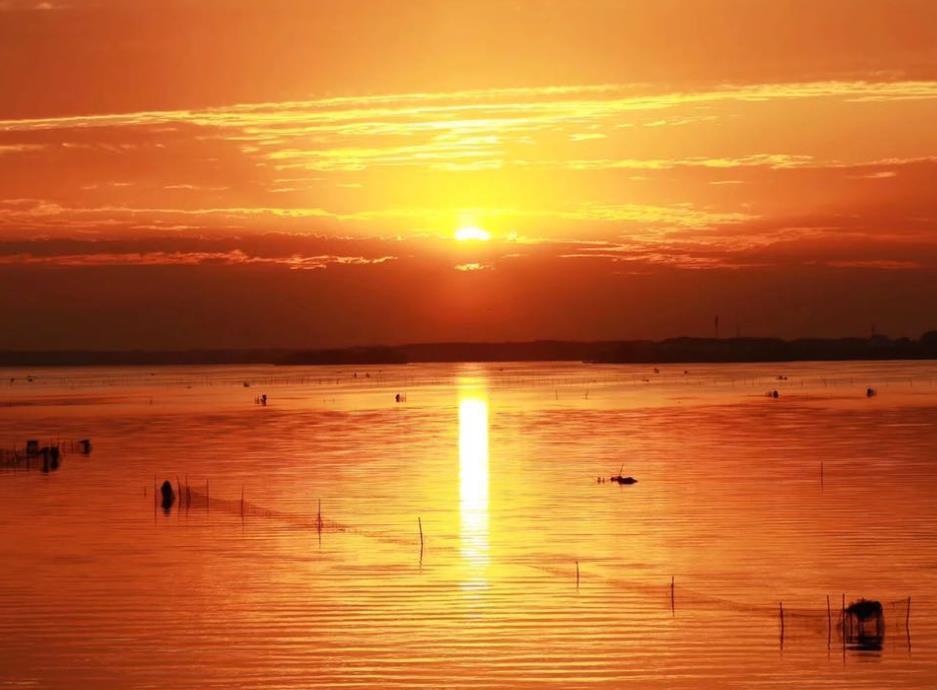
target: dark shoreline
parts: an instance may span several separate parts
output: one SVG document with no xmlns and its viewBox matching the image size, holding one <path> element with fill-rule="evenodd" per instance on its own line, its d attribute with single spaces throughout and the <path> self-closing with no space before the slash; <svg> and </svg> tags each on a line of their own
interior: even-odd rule
<svg viewBox="0 0 937 690">
<path fill-rule="evenodd" d="M 644 340 L 583 342 L 551 340 L 495 343 L 431 343 L 385 346 L 320 349 L 199 349 L 164 351 L 127 350 L 123 351 L 63 350 L 30 351 L 16 350 L 0 351 L 0 367 L 42 366 L 201 365 L 250 364 L 297 365 L 347 365 L 464 362 L 577 361 L 596 363 L 742 363 L 767 362 L 937 359 L 937 331 L 929 331 L 916 340 L 906 338 L 892 339 L 886 337 L 821 339 L 731 338 L 722 339 L 681 337 L 657 341 Z"/>
</svg>

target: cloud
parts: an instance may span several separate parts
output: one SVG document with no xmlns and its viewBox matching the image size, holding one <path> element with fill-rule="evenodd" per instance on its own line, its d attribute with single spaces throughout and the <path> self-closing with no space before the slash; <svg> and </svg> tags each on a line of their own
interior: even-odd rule
<svg viewBox="0 0 937 690">
<path fill-rule="evenodd" d="M 897 172 L 892 170 L 886 170 L 884 171 L 873 172 L 862 175 L 855 175 L 851 177 L 854 179 L 870 179 L 874 180 L 883 179 L 890 179 L 897 176 Z"/>
<path fill-rule="evenodd" d="M 402 240 L 298 235 L 278 233 L 246 236 L 224 235 L 209 237 L 170 235 L 120 239 L 28 239 L 0 242 L 0 266 L 38 267 L 165 266 L 207 266 L 284 268 L 291 270 L 318 270 L 344 267 L 364 270 L 392 263 L 410 269 L 470 272 L 497 269 L 515 276 L 533 266 L 546 273 L 562 265 L 587 263 L 600 272 L 614 273 L 625 265 L 633 269 L 719 270 L 824 267 L 878 270 L 920 270 L 937 268 L 937 244 L 918 238 L 875 240 L 858 243 L 840 231 L 804 228 L 776 234 L 773 238 L 726 237 L 717 239 L 685 237 L 652 237 L 613 241 L 565 239 L 542 241 L 496 239 L 472 247 L 456 246 L 452 240 L 427 238 Z M 453 264 L 453 258 L 466 258 Z"/>
<path fill-rule="evenodd" d="M 78 267 L 123 266 L 195 266 L 209 264 L 233 266 L 255 265 L 280 266 L 293 270 L 319 270 L 334 266 L 363 266 L 384 264 L 396 260 L 395 256 L 383 256 L 377 257 L 322 255 L 306 256 L 296 254 L 284 257 L 259 256 L 249 255 L 238 248 L 224 252 L 200 251 L 188 251 L 92 252 L 73 254 L 36 255 L 31 253 L 9 254 L 0 254 L 0 265 Z"/>
<path fill-rule="evenodd" d="M 811 155 L 776 154 L 753 154 L 741 157 L 702 157 L 663 159 L 599 159 L 559 161 L 553 161 L 540 164 L 549 167 L 566 167 L 576 170 L 626 169 L 647 170 L 669 170 L 679 168 L 700 168 L 727 169 L 749 167 L 764 167 L 772 169 L 785 169 L 805 167 L 817 164 Z"/>
<path fill-rule="evenodd" d="M 311 99 L 193 109 L 0 120 L 0 175 L 11 201 L 0 203 L 0 236 L 133 236 L 169 232 L 214 235 L 278 232 L 420 238 L 448 235 L 467 216 L 499 238 L 602 240 L 632 247 L 615 260 L 687 266 L 756 266 L 781 260 L 752 253 L 790 241 L 803 261 L 818 245 L 807 241 L 838 234 L 860 244 L 878 238 L 895 245 L 912 236 L 926 246 L 937 243 L 937 209 L 931 190 L 937 162 L 937 136 L 928 128 L 902 128 L 901 121 L 922 119 L 937 103 L 937 82 L 858 80 L 713 86 L 678 91 L 637 84 L 517 88 Z M 301 251 L 313 267 L 320 256 L 376 258 L 401 254 Z M 450 260 L 445 263 L 497 265 L 497 260 Z M 837 124 L 847 112 L 851 128 L 842 134 Z M 852 256 L 816 256 L 817 260 L 855 260 Z M 891 136 L 880 136 L 883 121 L 895 128 Z M 141 260 L 184 261 L 156 254 Z M 568 258 L 591 254 L 575 247 Z"/>
<path fill-rule="evenodd" d="M 0 156 L 18 153 L 43 150 L 41 149 L 45 148 L 41 145 L 31 144 L 10 144 L 6 145 L 0 144 Z"/>
<path fill-rule="evenodd" d="M 407 207 L 357 211 L 346 213 L 319 208 L 277 207 L 229 207 L 193 208 L 108 206 L 94 207 L 64 207 L 50 200 L 17 200 L 0 201 L 0 227 L 69 227 L 81 223 L 93 225 L 108 221 L 130 223 L 136 218 L 196 218 L 215 224 L 248 221 L 254 223 L 272 219 L 293 221 L 330 220 L 348 223 L 365 223 L 378 220 L 407 221 L 443 228 L 451 222 L 452 210 L 445 207 Z M 520 207 L 486 208 L 481 211 L 488 220 L 556 219 L 602 223 L 626 223 L 658 228 L 699 228 L 717 224 L 731 224 L 753 219 L 754 215 L 736 212 L 722 212 L 697 209 L 687 204 L 668 206 L 584 203 L 561 207 L 530 209 Z"/>
<path fill-rule="evenodd" d="M 842 268 L 853 268 L 868 269 L 892 271 L 897 270 L 911 270 L 924 268 L 924 266 L 920 261 L 904 260 L 871 260 L 835 260 L 825 262 L 827 266 Z"/>
<path fill-rule="evenodd" d="M 721 155 L 668 158 L 605 157 L 593 159 L 524 159 L 515 148 L 560 136 L 577 143 L 622 137 L 622 126 L 635 124 L 631 119 L 652 128 L 664 125 L 718 126 L 729 113 L 750 112 L 766 102 L 859 104 L 937 100 L 937 81 L 868 82 L 864 81 L 825 81 L 817 82 L 731 86 L 692 91 L 644 91 L 633 85 L 569 86 L 403 94 L 247 104 L 192 110 L 141 111 L 132 113 L 0 120 L 0 133 L 60 132 L 62 136 L 91 129 L 138 129 L 175 134 L 178 127 L 193 127 L 210 137 L 238 146 L 245 156 L 268 162 L 277 170 L 358 171 L 376 167 L 425 166 L 447 169 L 488 169 L 508 165 L 542 165 L 585 169 L 608 168 L 663 169 L 680 166 L 727 167 L 752 166 L 789 167 L 815 163 L 809 154 L 779 151 L 726 157 Z M 648 112 L 680 111 L 671 117 L 642 120 Z M 699 108 L 718 108 L 717 112 L 696 113 Z"/>
<path fill-rule="evenodd" d="M 11 12 L 48 11 L 66 9 L 67 5 L 55 2 L 50 2 L 47 0 L 38 1 L 32 0 L 0 0 L 0 12 Z"/>
</svg>

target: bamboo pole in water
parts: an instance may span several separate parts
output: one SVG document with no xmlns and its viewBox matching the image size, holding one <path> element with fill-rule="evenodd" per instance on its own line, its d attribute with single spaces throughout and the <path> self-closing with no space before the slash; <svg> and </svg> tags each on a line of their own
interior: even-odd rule
<svg viewBox="0 0 937 690">
<path fill-rule="evenodd" d="M 424 539 L 422 527 L 421 517 L 418 515 L 418 523 L 420 538 L 420 560 L 422 561 L 423 554 L 424 548 Z"/>
<path fill-rule="evenodd" d="M 780 638 L 782 647 L 783 647 L 784 635 L 784 617 L 783 602 L 779 602 L 779 608 L 780 630 Z"/>
<path fill-rule="evenodd" d="M 841 623 L 842 628 L 841 632 L 842 644 L 843 661 L 845 664 L 846 636 L 846 618 L 845 595 L 846 594 L 842 593 Z"/>
</svg>

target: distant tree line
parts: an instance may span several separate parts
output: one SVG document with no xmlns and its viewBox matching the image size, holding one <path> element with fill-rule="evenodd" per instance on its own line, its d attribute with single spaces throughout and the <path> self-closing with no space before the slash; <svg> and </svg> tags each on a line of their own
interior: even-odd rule
<svg viewBox="0 0 937 690">
<path fill-rule="evenodd" d="M 704 338 L 680 337 L 657 341 L 645 340 L 584 342 L 547 340 L 523 342 L 488 343 L 484 342 L 430 343 L 405 345 L 302 350 L 280 349 L 204 349 L 161 351 L 127 350 L 121 351 L 59 350 L 32 351 L 18 350 L 0 351 L 0 366 L 164 365 L 231 364 L 330 365 L 399 364 L 424 362 L 575 361 L 610 363 L 751 362 L 802 361 L 937 359 L 937 331 L 929 331 L 916 340 L 905 338 L 892 339 L 881 335 L 867 338 L 803 339 L 785 340 L 777 338 Z"/>
</svg>

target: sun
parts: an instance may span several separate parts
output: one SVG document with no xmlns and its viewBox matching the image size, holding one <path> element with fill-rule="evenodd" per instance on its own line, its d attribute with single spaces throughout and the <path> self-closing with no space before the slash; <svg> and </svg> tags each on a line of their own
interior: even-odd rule
<svg viewBox="0 0 937 690">
<path fill-rule="evenodd" d="M 476 226 L 465 226 L 455 230 L 455 239 L 460 242 L 471 241 L 488 241 L 491 237 L 490 233 L 483 229 Z"/>
</svg>

